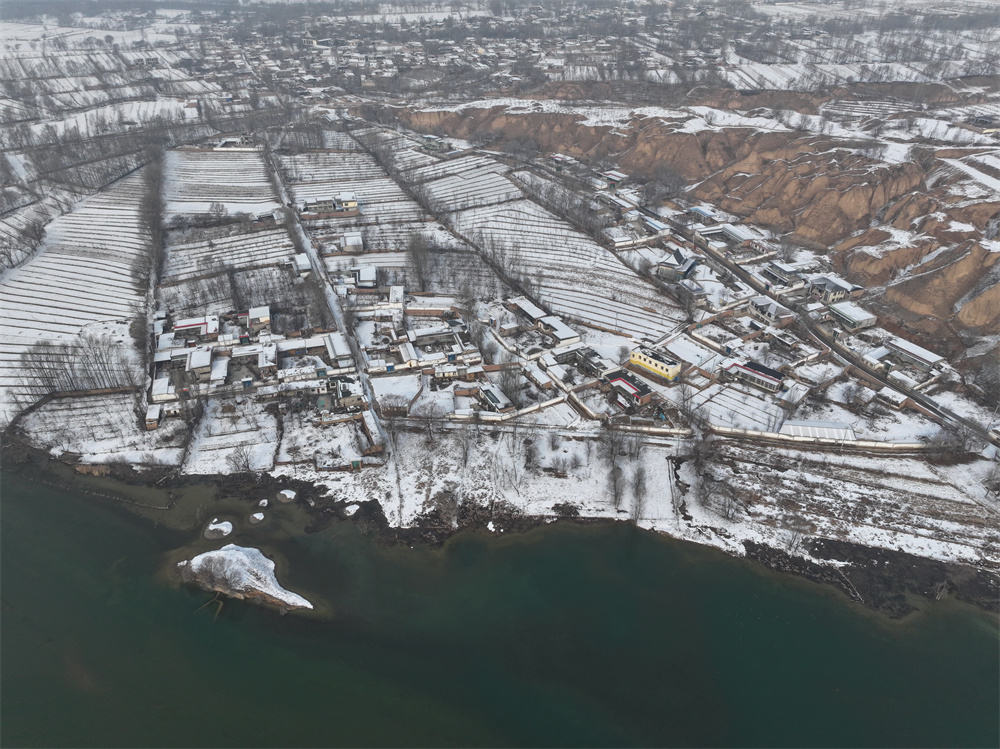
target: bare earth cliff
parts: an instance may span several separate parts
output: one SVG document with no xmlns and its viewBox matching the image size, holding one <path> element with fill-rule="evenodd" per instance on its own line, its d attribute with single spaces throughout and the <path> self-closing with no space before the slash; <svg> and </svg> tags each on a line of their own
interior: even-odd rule
<svg viewBox="0 0 1000 749">
<path fill-rule="evenodd" d="M 850 280 L 870 288 L 885 287 L 877 303 L 882 312 L 949 355 L 969 345 L 973 337 L 994 335 L 1000 327 L 1000 253 L 992 241 L 1000 211 L 996 191 L 985 190 L 954 161 L 973 157 L 980 149 L 939 149 L 927 143 L 881 143 L 862 131 L 854 140 L 795 129 L 767 130 L 743 127 L 688 128 L 684 120 L 635 115 L 626 126 L 589 123 L 583 114 L 513 111 L 506 104 L 492 107 L 451 110 L 398 110 L 397 115 L 407 127 L 464 139 L 493 136 L 495 145 L 531 137 L 542 151 L 559 152 L 593 162 L 609 158 L 625 171 L 639 177 L 665 165 L 693 184 L 689 196 L 711 203 L 754 224 L 782 233 L 790 242 L 828 253 L 835 268 Z"/>
</svg>

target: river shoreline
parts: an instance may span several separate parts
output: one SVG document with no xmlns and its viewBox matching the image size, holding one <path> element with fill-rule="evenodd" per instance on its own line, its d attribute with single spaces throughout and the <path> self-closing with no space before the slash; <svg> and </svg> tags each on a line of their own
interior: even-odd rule
<svg viewBox="0 0 1000 749">
<path fill-rule="evenodd" d="M 4 470 L 55 488 L 79 492 L 114 505 L 177 533 L 178 541 L 189 540 L 167 556 L 173 561 L 211 548 L 202 535 L 202 526 L 211 519 L 202 512 L 208 504 L 214 507 L 207 515 L 250 516 L 260 498 L 274 498 L 279 489 L 293 489 L 297 494 L 281 531 L 268 538 L 266 523 L 257 527 L 256 542 L 278 565 L 279 575 L 285 566 L 280 550 L 281 541 L 297 534 L 309 535 L 326 530 L 336 522 L 350 522 L 381 546 L 440 547 L 461 531 L 492 535 L 521 534 L 554 521 L 550 518 L 514 514 L 493 516 L 489 524 L 475 518 L 461 518 L 457 527 L 443 525 L 432 517 L 422 517 L 414 527 L 401 528 L 390 526 L 377 500 L 360 503 L 349 513 L 346 504 L 324 497 L 324 486 L 299 479 L 264 474 L 256 478 L 228 476 L 178 477 L 169 470 L 136 472 L 128 465 L 110 465 L 91 474 L 8 436 L 1 451 Z M 948 596 L 1000 618 L 1000 575 L 982 569 L 920 557 L 911 554 L 828 539 L 808 538 L 801 543 L 809 557 L 759 543 L 745 542 L 745 560 L 777 573 L 791 575 L 834 589 L 850 601 L 899 621 Z M 624 522 L 605 518 L 564 517 L 558 520 L 586 526 Z M 315 614 L 329 614 L 321 604 Z"/>
</svg>

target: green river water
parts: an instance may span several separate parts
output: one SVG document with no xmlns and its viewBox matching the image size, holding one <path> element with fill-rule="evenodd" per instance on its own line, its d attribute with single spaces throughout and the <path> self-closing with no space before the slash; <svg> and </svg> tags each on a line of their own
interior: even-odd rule
<svg viewBox="0 0 1000 749">
<path fill-rule="evenodd" d="M 5 746 L 513 746 L 997 746 L 1000 742 L 1000 650 L 996 618 L 945 599 L 900 623 L 863 610 L 825 587 L 770 573 L 717 552 L 617 525 L 554 524 L 519 536 L 496 539 L 465 533 L 438 549 L 381 548 L 347 524 L 280 542 L 282 584 L 333 607 L 332 619 L 284 616 L 240 602 L 227 602 L 215 621 L 213 606 L 194 613 L 211 595 L 165 583 L 159 573 L 167 553 L 191 539 L 84 497 L 5 475 L 2 484 L 2 628 L 0 632 L 0 742 Z"/>
</svg>

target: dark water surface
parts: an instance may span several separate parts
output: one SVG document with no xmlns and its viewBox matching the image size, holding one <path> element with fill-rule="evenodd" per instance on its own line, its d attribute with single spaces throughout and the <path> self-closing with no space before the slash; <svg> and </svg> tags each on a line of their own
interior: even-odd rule
<svg viewBox="0 0 1000 749">
<path fill-rule="evenodd" d="M 642 745 L 825 746 L 997 746 L 1000 741 L 997 619 L 946 600 L 900 624 L 859 609 L 825 588 L 769 573 L 712 551 L 619 526 L 553 525 L 522 536 L 495 540 L 465 534 L 438 550 L 377 547 L 346 524 L 278 546 L 288 565 L 282 584 L 334 607 L 332 621 L 284 616 L 229 601 L 215 622 L 212 607 L 193 613 L 210 595 L 164 584 L 156 578 L 163 556 L 186 538 L 69 493 L 5 475 L 2 486 L 1 740 L 4 746 Z"/>
</svg>

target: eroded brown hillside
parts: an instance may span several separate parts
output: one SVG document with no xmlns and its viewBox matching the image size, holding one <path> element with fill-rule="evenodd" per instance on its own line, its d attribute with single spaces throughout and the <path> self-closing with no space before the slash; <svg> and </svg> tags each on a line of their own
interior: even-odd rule
<svg viewBox="0 0 1000 749">
<path fill-rule="evenodd" d="M 968 149 L 914 149 L 914 160 L 885 164 L 860 141 L 847 141 L 796 131 L 767 132 L 740 128 L 682 132 L 681 121 L 637 117 L 627 127 L 593 126 L 573 114 L 511 113 L 501 107 L 455 111 L 399 111 L 399 119 L 412 129 L 470 139 L 489 134 L 502 142 L 531 137 L 542 151 L 565 153 L 586 161 L 610 158 L 631 175 L 646 175 L 665 164 L 694 184 L 691 194 L 749 222 L 786 234 L 788 239 L 830 256 L 833 265 L 851 280 L 870 287 L 886 287 L 876 303 L 880 311 L 945 354 L 962 349 L 961 332 L 984 335 L 1000 333 L 1000 285 L 995 277 L 1000 253 L 990 252 L 980 243 L 990 221 L 1000 216 L 1000 201 L 966 199 L 951 186 L 965 177 L 956 173 L 944 179 L 929 179 L 944 164 L 940 159 L 967 156 Z"/>
</svg>

